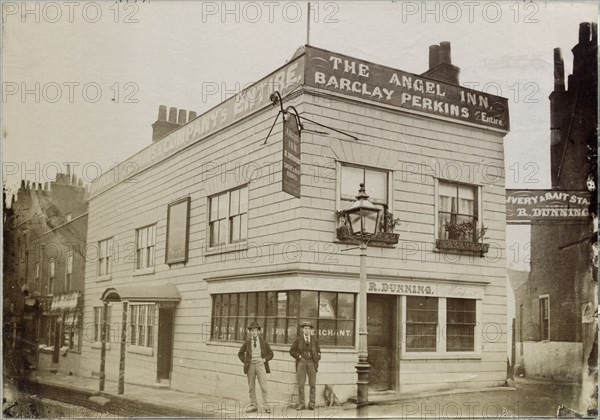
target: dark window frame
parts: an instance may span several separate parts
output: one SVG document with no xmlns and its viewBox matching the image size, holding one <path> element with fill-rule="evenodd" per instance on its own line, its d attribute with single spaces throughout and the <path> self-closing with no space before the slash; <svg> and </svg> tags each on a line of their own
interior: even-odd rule
<svg viewBox="0 0 600 420">
<path fill-rule="evenodd" d="M 416 353 L 421 352 L 434 353 L 438 352 L 437 339 L 437 333 L 440 323 L 439 319 L 440 315 L 440 298 L 436 297 L 412 296 L 406 296 L 406 330 L 405 337 L 406 343 L 405 347 L 407 353 Z M 417 302 L 424 299 L 425 305 L 429 302 L 435 302 L 435 309 L 427 307 L 422 309 L 418 308 L 409 308 L 409 299 L 413 299 Z M 420 346 L 412 346 L 412 342 L 418 343 L 422 343 L 425 339 L 430 337 L 434 338 L 433 342 L 434 344 L 433 348 Z M 409 321 L 409 311 L 413 311 L 416 318 L 421 318 L 416 314 L 424 314 L 426 319 L 417 321 Z M 435 322 L 431 321 L 427 321 L 428 314 L 435 311 Z M 430 333 L 433 326 L 433 334 Z"/>
<path fill-rule="evenodd" d="M 189 227 L 190 217 L 191 197 L 188 196 L 168 204 L 167 215 L 166 247 L 165 256 L 165 263 L 170 265 L 176 263 L 187 262 L 188 258 L 189 242 Z M 183 222 L 185 223 L 184 236 L 183 240 L 184 244 L 183 255 L 176 257 L 172 255 L 171 246 L 174 238 L 170 237 L 174 234 L 174 228 L 173 223 L 177 221 L 172 216 L 172 210 L 179 206 L 185 206 L 185 214 Z M 180 242 L 181 238 L 177 241 Z"/>
<path fill-rule="evenodd" d="M 218 342 L 243 342 L 248 336 L 247 325 L 254 320 L 263 327 L 262 333 L 271 344 L 290 345 L 299 333 L 298 325 L 304 321 L 311 321 L 315 327 L 315 333 L 320 334 L 322 325 L 334 323 L 336 335 L 319 336 L 320 344 L 325 347 L 346 348 L 354 348 L 357 340 L 356 330 L 356 323 L 357 293 L 342 292 L 299 290 L 277 290 L 271 291 L 211 294 L 212 303 L 211 320 L 211 340 Z M 335 293 L 337 301 L 334 318 L 319 317 L 319 308 L 322 294 Z M 317 311 L 316 316 L 310 316 L 302 311 L 302 293 L 317 293 Z M 352 316 L 342 315 L 339 302 L 342 295 L 346 295 L 345 300 L 352 296 Z M 339 335 L 340 325 L 350 325 L 349 344 L 344 343 L 348 335 Z M 285 294 L 285 314 L 279 314 L 280 294 Z M 232 309 L 232 299 L 235 295 L 236 309 Z M 328 337 L 333 337 L 333 344 Z M 243 308 L 243 313 L 238 309 Z"/>
<path fill-rule="evenodd" d="M 456 239 L 451 232 L 444 232 L 444 224 L 442 220 L 442 215 L 449 215 L 449 221 L 454 224 L 460 223 L 460 219 L 470 219 L 473 226 L 470 241 L 475 242 L 477 239 L 477 232 L 479 225 L 479 208 L 481 204 L 479 201 L 479 186 L 475 185 L 442 179 L 438 179 L 438 194 L 437 198 L 438 202 L 437 215 L 436 215 L 438 222 L 438 239 Z M 442 210 L 441 197 L 449 197 L 449 196 L 441 194 L 441 189 L 442 185 L 453 187 L 456 189 L 456 195 L 452 197 L 456 199 L 457 207 L 456 212 Z M 473 214 L 461 213 L 458 207 L 460 198 L 460 187 L 472 190 L 473 194 Z"/>
<path fill-rule="evenodd" d="M 477 318 L 477 302 L 473 299 L 451 298 L 446 298 L 446 352 L 471 352 L 475 351 L 475 329 Z M 460 302 L 466 303 L 462 308 L 453 307 L 451 310 L 449 303 L 452 302 L 457 304 Z M 469 337 L 469 342 L 465 343 L 464 338 Z M 454 312 L 454 317 L 449 316 Z M 458 320 L 461 316 L 464 320 Z M 457 321 L 451 321 L 452 317 Z"/>
</svg>

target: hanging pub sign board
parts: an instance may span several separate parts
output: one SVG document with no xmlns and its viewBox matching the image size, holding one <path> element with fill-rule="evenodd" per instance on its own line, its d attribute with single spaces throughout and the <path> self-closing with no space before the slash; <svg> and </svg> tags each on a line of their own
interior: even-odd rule
<svg viewBox="0 0 600 420">
<path fill-rule="evenodd" d="M 506 190 L 506 217 L 507 223 L 539 223 L 550 222 L 554 223 L 561 222 L 570 223 L 585 222 L 589 222 L 589 216 L 588 207 L 590 203 L 590 193 L 586 191 L 535 190 Z"/>
<path fill-rule="evenodd" d="M 298 121 L 296 116 L 288 112 L 284 118 L 283 135 L 283 154 L 282 177 L 282 190 L 300 199 L 300 173 L 301 163 L 300 159 L 301 145 L 301 135 Z"/>
</svg>

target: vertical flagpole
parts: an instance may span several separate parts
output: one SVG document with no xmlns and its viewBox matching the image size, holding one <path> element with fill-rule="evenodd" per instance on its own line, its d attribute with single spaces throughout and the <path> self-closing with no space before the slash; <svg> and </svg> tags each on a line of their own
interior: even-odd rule
<svg viewBox="0 0 600 420">
<path fill-rule="evenodd" d="M 307 4 L 307 39 L 306 44 L 309 45 L 310 43 L 310 14 L 311 4 L 309 1 Z"/>
</svg>

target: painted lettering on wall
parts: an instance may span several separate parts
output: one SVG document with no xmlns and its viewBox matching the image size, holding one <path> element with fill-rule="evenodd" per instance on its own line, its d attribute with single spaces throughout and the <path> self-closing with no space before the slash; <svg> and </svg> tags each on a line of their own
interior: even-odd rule
<svg viewBox="0 0 600 420">
<path fill-rule="evenodd" d="M 307 54 L 305 83 L 313 87 L 372 100 L 403 108 L 504 130 L 509 131 L 508 100 L 504 98 L 423 77 L 372 63 L 368 63 L 354 58 L 310 47 L 306 47 Z"/>
<path fill-rule="evenodd" d="M 411 295 L 434 295 L 434 286 L 428 285 L 424 285 L 400 283 L 389 282 L 369 281 L 368 292 L 377 293 L 402 294 Z"/>
<path fill-rule="evenodd" d="M 270 104 L 270 94 L 277 90 L 284 96 L 303 84 L 304 57 L 302 56 L 286 66 L 227 100 L 156 142 L 152 144 L 128 159 L 103 174 L 92 182 L 90 195 L 93 197 L 114 185 L 130 178 L 150 166 L 167 158 L 182 149 L 198 141 L 219 130 L 229 126 L 238 120 Z"/>
<path fill-rule="evenodd" d="M 508 222 L 517 223 L 526 223 L 550 221 L 554 222 L 559 221 L 568 221 L 587 220 L 589 215 L 588 208 L 590 201 L 590 193 L 586 191 L 530 190 L 506 190 L 506 218 Z"/>
</svg>

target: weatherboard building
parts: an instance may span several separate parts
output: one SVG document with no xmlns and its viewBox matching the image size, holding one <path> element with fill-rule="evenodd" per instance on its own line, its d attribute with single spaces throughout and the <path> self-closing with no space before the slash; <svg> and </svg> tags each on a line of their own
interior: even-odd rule
<svg viewBox="0 0 600 420">
<path fill-rule="evenodd" d="M 318 377 L 319 387 L 331 383 L 342 400 L 356 395 L 356 363 L 358 359 L 359 257 L 340 212 L 351 205 L 363 181 L 372 202 L 382 210 L 377 234 L 369 243 L 367 259 L 370 384 L 372 391 L 406 392 L 427 388 L 502 385 L 506 378 L 505 201 L 503 139 L 509 129 L 507 100 L 458 86 L 458 68 L 451 64 L 449 42 L 430 47 L 430 68 L 420 76 L 309 46 L 299 49 L 288 63 L 238 95 L 199 115 L 161 106 L 150 145 L 95 181 L 90 192 L 88 242 L 100 250 L 97 261 L 86 266 L 82 370 L 85 375 L 102 376 L 101 364 L 108 379 L 117 380 L 121 360 L 125 383 L 141 383 L 243 398 L 248 386 L 237 354 L 249 322 L 258 320 L 275 353 L 269 378 L 272 398 L 288 402 L 297 391 L 293 360 L 288 351 L 302 321 L 312 321 L 323 351 Z M 102 319 L 109 324 L 103 359 Z"/>
</svg>

